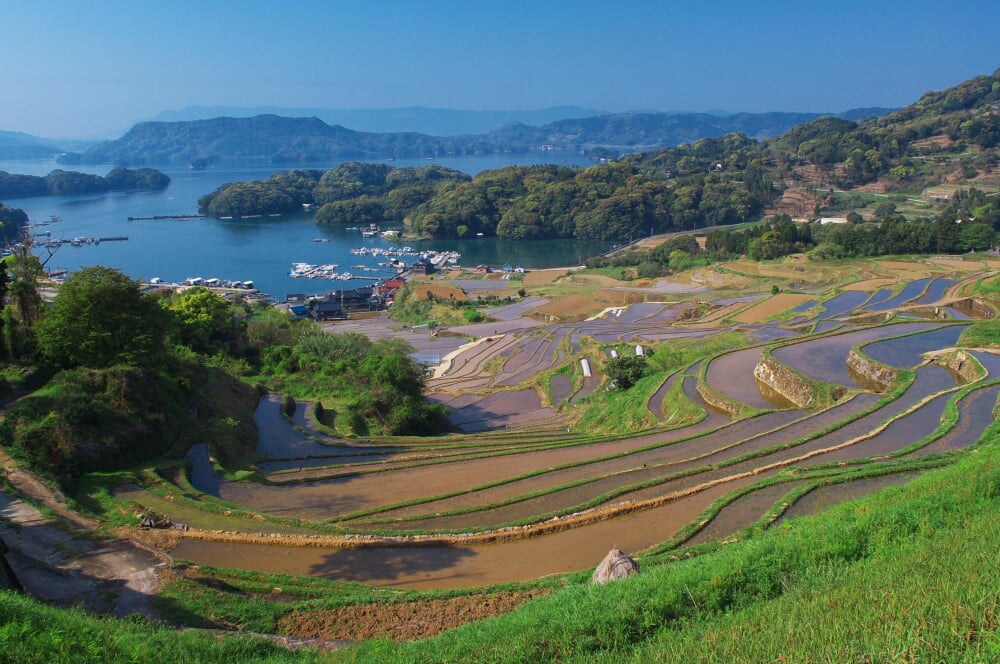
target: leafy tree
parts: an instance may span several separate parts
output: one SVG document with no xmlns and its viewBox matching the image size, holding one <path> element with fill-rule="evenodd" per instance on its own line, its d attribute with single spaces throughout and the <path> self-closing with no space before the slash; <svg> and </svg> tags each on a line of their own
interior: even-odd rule
<svg viewBox="0 0 1000 664">
<path fill-rule="evenodd" d="M 245 323 L 235 318 L 231 305 L 218 295 L 206 288 L 197 287 L 184 290 L 170 306 L 179 325 L 179 331 L 182 342 L 196 352 L 207 354 L 224 349 L 235 344 L 245 330 Z"/>
<path fill-rule="evenodd" d="M 50 362 L 67 367 L 85 366 L 97 368 L 120 364 L 143 366 L 153 366 L 163 357 L 168 315 L 155 299 L 141 293 L 139 284 L 114 268 L 96 266 L 85 268 L 74 274 L 61 286 L 49 312 L 36 327 L 39 349 Z"/>
<path fill-rule="evenodd" d="M 996 242 L 996 233 L 989 225 L 982 223 L 971 223 L 969 224 L 962 224 L 959 233 L 959 240 L 961 247 L 964 252 L 975 251 L 982 251 L 990 249 Z"/>
<path fill-rule="evenodd" d="M 618 389 L 628 389 L 644 376 L 647 368 L 646 357 L 639 355 L 621 355 L 608 360 L 605 371 L 612 384 Z"/>
</svg>

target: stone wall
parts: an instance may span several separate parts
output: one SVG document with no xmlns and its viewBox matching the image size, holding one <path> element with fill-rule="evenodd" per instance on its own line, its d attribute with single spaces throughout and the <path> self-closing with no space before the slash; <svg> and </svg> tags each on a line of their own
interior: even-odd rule
<svg viewBox="0 0 1000 664">
<path fill-rule="evenodd" d="M 754 375 L 756 379 L 797 406 L 803 408 L 811 406 L 814 400 L 813 387 L 808 381 L 785 365 L 779 362 L 765 353 L 761 357 L 754 369 Z"/>
<path fill-rule="evenodd" d="M 701 379 L 697 381 L 696 388 L 703 401 L 710 408 L 729 417 L 737 417 L 742 409 L 741 405 L 731 400 L 720 395 L 705 384 Z"/>
<path fill-rule="evenodd" d="M 895 381 L 897 376 L 896 371 L 872 360 L 858 353 L 855 349 L 851 349 L 846 362 L 849 369 L 862 378 L 864 383 L 872 387 L 875 391 L 884 392 Z"/>
<path fill-rule="evenodd" d="M 948 369 L 960 379 L 964 383 L 969 383 L 978 380 L 985 375 L 980 363 L 963 350 L 957 350 L 952 352 L 941 353 L 933 358 L 933 362 Z"/>
<path fill-rule="evenodd" d="M 992 319 L 995 315 L 994 309 L 984 301 L 977 298 L 967 298 L 947 304 L 952 308 L 975 319 Z"/>
</svg>

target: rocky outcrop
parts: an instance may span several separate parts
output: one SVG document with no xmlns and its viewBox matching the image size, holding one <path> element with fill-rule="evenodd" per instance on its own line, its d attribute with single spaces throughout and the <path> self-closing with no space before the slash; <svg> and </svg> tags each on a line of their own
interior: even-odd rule
<svg viewBox="0 0 1000 664">
<path fill-rule="evenodd" d="M 948 306 L 974 319 L 992 319 L 995 315 L 994 309 L 984 301 L 977 298 L 970 297 L 949 303 Z"/>
</svg>

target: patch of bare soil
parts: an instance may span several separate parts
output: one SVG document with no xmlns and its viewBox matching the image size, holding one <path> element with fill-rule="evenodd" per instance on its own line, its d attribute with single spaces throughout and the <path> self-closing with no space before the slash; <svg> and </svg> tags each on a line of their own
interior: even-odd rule
<svg viewBox="0 0 1000 664">
<path fill-rule="evenodd" d="M 898 280 L 893 278 L 881 278 L 879 279 L 870 279 L 856 282 L 843 286 L 844 290 L 855 291 L 870 291 L 892 286 L 898 283 Z"/>
<path fill-rule="evenodd" d="M 566 275 L 567 270 L 563 268 L 558 269 L 531 270 L 526 272 L 523 278 L 523 286 L 526 288 L 536 287 L 549 285 L 558 279 Z"/>
<path fill-rule="evenodd" d="M 457 301 L 464 301 L 468 299 L 466 295 L 462 289 L 450 284 L 444 283 L 421 283 L 413 287 L 418 300 L 424 300 L 431 296 L 435 299 L 440 300 L 446 300 L 453 299 Z"/>
<path fill-rule="evenodd" d="M 582 294 L 572 294 L 554 298 L 549 302 L 532 310 L 529 315 L 541 314 L 561 319 L 586 316 L 594 313 L 603 307 L 597 302 L 593 296 Z"/>
<path fill-rule="evenodd" d="M 544 590 L 517 592 L 504 591 L 491 594 L 389 604 L 371 604 L 308 612 L 293 612 L 279 621 L 278 627 L 281 632 L 292 636 L 339 641 L 358 641 L 388 636 L 397 641 L 427 638 L 465 623 L 508 613 L 526 602 L 550 594 Z"/>
<path fill-rule="evenodd" d="M 782 293 L 771 297 L 733 316 L 733 320 L 743 323 L 758 323 L 767 321 L 772 317 L 782 313 L 809 300 L 812 296 L 803 294 Z"/>
</svg>

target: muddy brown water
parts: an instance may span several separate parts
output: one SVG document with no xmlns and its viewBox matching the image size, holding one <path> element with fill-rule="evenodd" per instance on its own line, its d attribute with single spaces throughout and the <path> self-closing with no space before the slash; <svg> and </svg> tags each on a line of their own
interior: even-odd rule
<svg viewBox="0 0 1000 664">
<path fill-rule="evenodd" d="M 821 455 L 817 460 L 804 463 L 803 467 L 823 463 L 891 454 L 916 442 L 935 430 L 939 425 L 945 406 L 953 395 L 945 394 L 936 397 L 917 410 L 895 421 L 874 437 L 842 449 Z"/>
<path fill-rule="evenodd" d="M 561 470 L 472 493 L 383 513 L 382 517 L 428 515 L 424 518 L 394 525 L 409 530 L 450 530 L 491 527 L 553 511 L 568 511 L 609 492 L 617 491 L 626 486 L 659 479 L 667 475 L 723 461 L 734 456 L 795 439 L 840 420 L 863 409 L 869 402 L 860 398 L 854 401 L 816 415 L 803 417 L 801 412 L 783 411 L 741 421 L 699 437 L 624 457 Z M 554 491 L 512 504 L 495 507 L 489 505 L 584 479 L 587 484 Z M 459 515 L 434 517 L 434 513 L 478 507 L 477 511 Z M 663 495 L 667 491 L 653 488 L 646 491 L 645 498 Z M 686 479 L 685 487 L 697 484 L 699 475 Z M 611 497 L 608 502 L 621 501 L 620 497 Z"/>
<path fill-rule="evenodd" d="M 595 567 L 612 547 L 634 553 L 650 548 L 671 538 L 682 528 L 701 514 L 711 503 L 735 487 L 719 486 L 664 506 L 539 537 L 497 544 L 462 546 L 379 546 L 361 549 L 303 548 L 256 544 L 238 544 L 184 539 L 171 553 L 174 557 L 205 565 L 328 578 L 334 580 L 419 589 L 465 588 L 514 581 L 525 581 L 549 575 L 574 572 Z"/>
<path fill-rule="evenodd" d="M 666 395 L 677 381 L 682 379 L 680 373 L 674 373 L 667 378 L 648 401 L 647 406 L 648 411 L 655 417 L 661 420 L 665 418 L 664 405 L 664 400 Z"/>
<path fill-rule="evenodd" d="M 753 372 L 760 359 L 762 351 L 760 348 L 751 348 L 726 354 L 711 361 L 706 372 L 706 383 L 715 390 L 734 400 L 758 409 L 767 409 L 776 407 L 776 405 L 767 400 L 758 388 Z"/>
<path fill-rule="evenodd" d="M 792 482 L 784 482 L 753 491 L 734 500 L 721 509 L 719 513 L 704 527 L 684 543 L 685 546 L 692 546 L 728 537 L 749 527 L 758 520 L 779 500 L 791 491 L 804 483 L 802 480 Z"/>
<path fill-rule="evenodd" d="M 648 498 L 717 478 L 728 481 L 664 506 L 536 538 L 499 544 L 468 546 L 381 546 L 356 550 L 280 547 L 255 544 L 230 544 L 184 540 L 173 554 L 197 563 L 330 578 L 412 588 L 457 588 L 533 578 L 593 567 L 612 546 L 634 553 L 666 541 L 703 512 L 714 500 L 732 490 L 778 472 L 771 470 L 742 478 L 731 477 L 783 458 L 844 440 L 871 427 L 923 397 L 953 383 L 946 370 L 930 366 L 921 369 L 913 386 L 902 398 L 855 424 L 803 446 L 722 468 L 711 468 L 703 473 L 650 489 Z M 613 449 L 628 450 L 678 433 L 663 432 L 632 440 L 586 445 L 557 450 L 528 452 L 500 458 L 461 462 L 461 472 L 449 472 L 447 464 L 359 478 L 343 478 L 291 487 L 223 484 L 223 497 L 272 514 L 322 519 L 377 504 L 391 504 L 408 496 L 435 495 L 454 488 L 484 483 L 485 479 L 515 476 L 529 469 L 601 456 Z M 747 441 L 748 447 L 791 438 L 805 430 L 821 428 L 821 419 L 808 418 Z M 861 395 L 852 404 L 856 409 L 874 401 L 874 395 Z M 751 434 L 734 426 L 728 434 L 744 439 Z M 701 448 L 708 452 L 723 438 L 713 438 Z M 643 498 L 641 491 L 612 501 Z M 681 452 L 666 445 L 662 451 L 667 455 Z M 732 519 L 750 518 L 734 509 Z M 737 424 L 753 429 L 755 419 Z M 639 453 L 653 458 L 657 450 Z M 768 421 L 756 417 L 759 427 Z M 771 413 L 774 418 L 789 413 Z"/>
<path fill-rule="evenodd" d="M 870 495 L 888 487 L 902 484 L 911 480 L 920 474 L 911 472 L 897 475 L 890 475 L 873 478 L 869 478 L 819 487 L 803 496 L 798 500 L 775 521 L 776 526 L 798 517 L 816 514 L 833 506 Z"/>
<path fill-rule="evenodd" d="M 958 405 L 959 419 L 956 425 L 942 437 L 922 448 L 913 452 L 910 456 L 921 456 L 947 450 L 960 449 L 976 444 L 982 436 L 985 429 L 993 420 L 993 411 L 996 405 L 1000 386 L 991 386 L 974 391 L 961 400 Z"/>
</svg>

